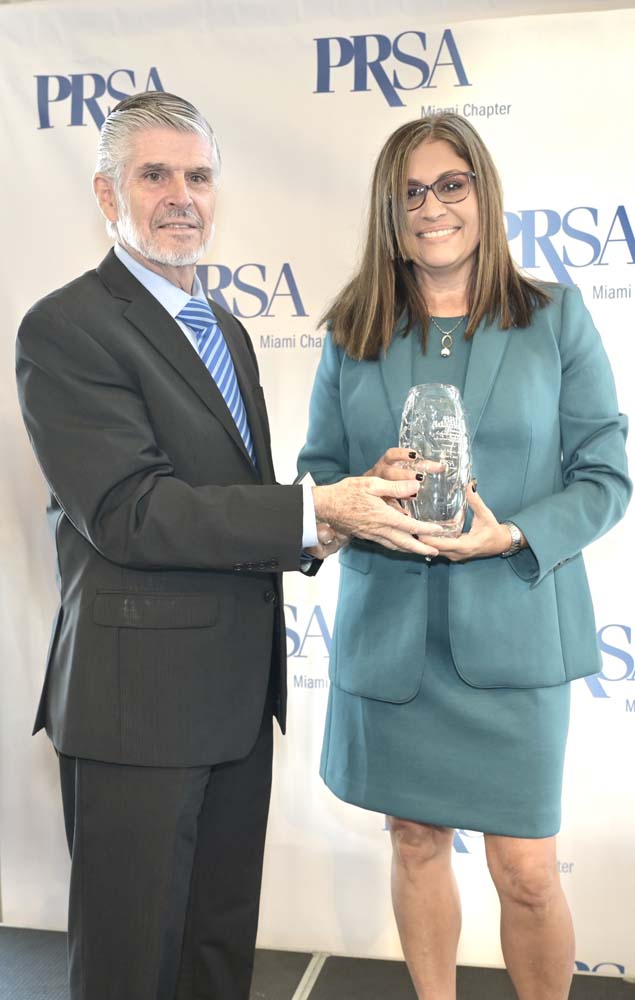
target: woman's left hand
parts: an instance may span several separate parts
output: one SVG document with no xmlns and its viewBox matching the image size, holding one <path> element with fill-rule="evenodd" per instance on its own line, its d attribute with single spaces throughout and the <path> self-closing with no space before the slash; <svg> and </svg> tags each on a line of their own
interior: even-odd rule
<svg viewBox="0 0 635 1000">
<path fill-rule="evenodd" d="M 455 538 L 436 536 L 430 539 L 420 536 L 420 541 L 427 542 L 439 550 L 439 555 L 456 562 L 477 558 L 497 556 L 511 547 L 512 541 L 509 528 L 499 522 L 475 490 L 470 485 L 467 492 L 468 503 L 473 513 L 472 524 L 469 531 Z"/>
</svg>

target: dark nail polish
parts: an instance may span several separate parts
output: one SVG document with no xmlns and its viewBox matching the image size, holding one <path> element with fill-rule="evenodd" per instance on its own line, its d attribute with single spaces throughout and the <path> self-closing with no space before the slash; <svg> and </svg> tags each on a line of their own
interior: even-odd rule
<svg viewBox="0 0 635 1000">
<path fill-rule="evenodd" d="M 474 482 L 473 482 L 471 487 L 473 492 L 476 492 L 477 490 L 477 484 Z"/>
<path fill-rule="evenodd" d="M 416 452 L 412 451 L 410 451 L 408 455 L 409 458 L 411 459 L 415 459 L 416 457 Z"/>
<path fill-rule="evenodd" d="M 424 475 L 421 473 L 416 473 L 416 474 L 415 478 L 420 482 L 422 482 L 424 479 Z"/>
</svg>

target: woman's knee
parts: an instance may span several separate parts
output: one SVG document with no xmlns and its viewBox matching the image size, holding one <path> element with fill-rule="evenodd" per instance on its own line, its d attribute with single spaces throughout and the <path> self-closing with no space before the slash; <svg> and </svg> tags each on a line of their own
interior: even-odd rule
<svg viewBox="0 0 635 1000">
<path fill-rule="evenodd" d="M 510 843 L 499 849 L 489 844 L 487 850 L 487 857 L 489 869 L 498 892 L 501 899 L 532 909 L 539 910 L 548 908 L 560 886 L 555 855 L 548 846 L 537 841 Z"/>
<path fill-rule="evenodd" d="M 394 856 L 399 863 L 406 867 L 417 867 L 436 861 L 445 860 L 449 862 L 454 831 L 449 828 L 433 826 L 388 816 L 388 824 L 391 836 Z"/>
</svg>

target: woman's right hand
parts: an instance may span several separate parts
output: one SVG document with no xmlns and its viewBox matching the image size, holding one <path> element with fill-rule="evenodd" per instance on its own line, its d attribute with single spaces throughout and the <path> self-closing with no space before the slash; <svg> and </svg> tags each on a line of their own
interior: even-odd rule
<svg viewBox="0 0 635 1000">
<path fill-rule="evenodd" d="M 363 475 L 368 476 L 375 476 L 387 480 L 405 480 L 413 478 L 413 473 L 418 481 L 422 483 L 427 473 L 444 472 L 445 465 L 441 462 L 435 462 L 424 459 L 414 451 L 406 448 L 395 447 L 388 449 L 375 465 Z"/>
</svg>

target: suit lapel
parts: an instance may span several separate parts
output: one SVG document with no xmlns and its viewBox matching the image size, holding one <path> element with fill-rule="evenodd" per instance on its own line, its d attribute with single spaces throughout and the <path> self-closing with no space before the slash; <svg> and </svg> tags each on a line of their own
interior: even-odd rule
<svg viewBox="0 0 635 1000">
<path fill-rule="evenodd" d="M 96 270 L 114 296 L 129 301 L 122 313 L 170 364 L 220 422 L 241 452 L 252 471 L 257 474 L 237 427 L 216 384 L 196 352 L 186 340 L 173 319 L 163 307 L 117 259 L 112 250 Z M 251 399 L 251 393 L 245 390 L 250 384 L 244 365 L 239 361 L 237 368 L 237 375 L 242 393 Z M 236 365 L 236 352 L 234 338 L 228 338 L 229 349 Z M 253 415 L 253 405 L 248 411 L 248 418 L 259 425 L 260 417 Z M 218 321 L 225 336 L 225 324 Z"/>
<path fill-rule="evenodd" d="M 413 364 L 411 340 L 410 336 L 403 337 L 398 327 L 387 352 L 380 354 L 379 366 L 384 389 L 396 433 L 395 440 L 399 441 L 399 434 L 403 409 L 407 395 L 413 384 Z"/>
<path fill-rule="evenodd" d="M 463 400 L 472 441 L 475 437 L 478 427 L 512 334 L 511 330 L 502 330 L 497 326 L 491 326 L 481 323 L 475 332 L 469 358 L 463 395 Z"/>
<path fill-rule="evenodd" d="M 255 451 L 258 469 L 265 482 L 275 482 L 275 476 L 269 447 L 265 437 L 262 414 L 258 410 L 254 396 L 255 374 L 253 361 L 246 347 L 243 336 L 238 332 L 236 323 L 228 322 L 226 317 L 220 316 L 214 302 L 210 300 L 210 305 L 224 336 L 233 361 L 235 370 L 246 411 Z M 241 442 L 245 455 L 252 465 L 237 428 L 236 432 Z M 228 410 L 229 420 L 235 425 Z"/>
<path fill-rule="evenodd" d="M 482 323 L 475 332 L 469 358 L 463 397 L 471 438 L 474 438 L 513 331 L 503 331 L 497 326 Z M 387 353 L 380 355 L 379 364 L 383 385 L 398 441 L 403 408 L 407 395 L 414 382 L 411 336 L 402 337 L 398 328 Z"/>
</svg>

